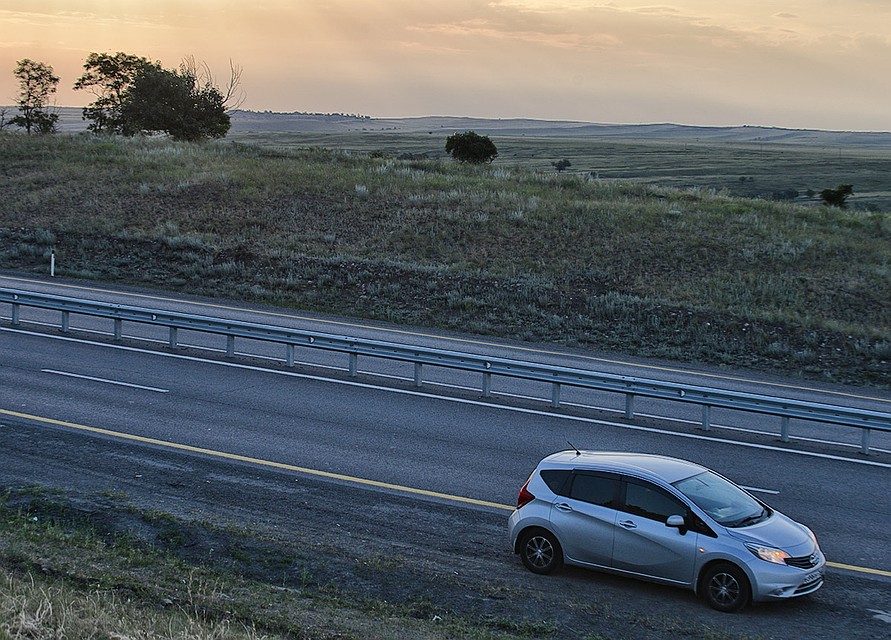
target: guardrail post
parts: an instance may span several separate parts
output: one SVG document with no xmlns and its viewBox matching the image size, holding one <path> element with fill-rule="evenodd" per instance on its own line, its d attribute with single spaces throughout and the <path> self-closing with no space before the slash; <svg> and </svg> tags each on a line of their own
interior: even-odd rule
<svg viewBox="0 0 891 640">
<path fill-rule="evenodd" d="M 70 312 L 66 311 L 62 311 L 62 318 L 61 331 L 64 333 L 68 333 L 70 324 Z"/>
<path fill-rule="evenodd" d="M 708 431 L 710 430 L 711 405 L 703 405 L 702 426 L 703 430 Z"/>
<path fill-rule="evenodd" d="M 790 440 L 789 432 L 790 422 L 790 418 L 787 416 L 783 416 L 781 422 L 781 441 L 787 444 Z"/>
<path fill-rule="evenodd" d="M 227 335 L 227 344 L 226 351 L 227 357 L 231 358 L 234 356 L 235 348 L 235 335 Z"/>
<path fill-rule="evenodd" d="M 483 382 L 482 393 L 484 398 L 491 398 L 491 384 L 492 374 L 488 373 L 483 373 Z"/>
<path fill-rule="evenodd" d="M 861 452 L 865 455 L 869 454 L 870 445 L 871 429 L 867 428 L 862 428 L 861 445 Z"/>
<path fill-rule="evenodd" d="M 414 366 L 414 383 L 415 387 L 422 387 L 422 375 L 423 363 L 416 362 Z"/>
<path fill-rule="evenodd" d="M 635 395 L 631 393 L 626 393 L 625 406 L 625 418 L 629 420 L 633 419 L 634 415 L 634 405 Z"/>
<path fill-rule="evenodd" d="M 20 316 L 20 305 L 13 302 L 12 307 L 12 323 L 15 327 L 20 324 L 19 314 Z"/>
<path fill-rule="evenodd" d="M 551 407 L 555 408 L 559 407 L 560 403 L 561 386 L 560 383 L 553 383 L 552 390 Z"/>
<path fill-rule="evenodd" d="M 169 348 L 175 348 L 177 344 L 177 327 L 170 327 L 169 332 Z"/>
<path fill-rule="evenodd" d="M 295 358 L 295 346 L 292 344 L 286 344 L 286 361 L 288 367 L 293 367 Z"/>
<path fill-rule="evenodd" d="M 122 320 L 118 318 L 114 320 L 114 341 L 120 341 L 122 337 Z"/>
<path fill-rule="evenodd" d="M 349 374 L 352 378 L 357 376 L 358 354 L 354 353 L 350 353 L 349 360 Z"/>
</svg>

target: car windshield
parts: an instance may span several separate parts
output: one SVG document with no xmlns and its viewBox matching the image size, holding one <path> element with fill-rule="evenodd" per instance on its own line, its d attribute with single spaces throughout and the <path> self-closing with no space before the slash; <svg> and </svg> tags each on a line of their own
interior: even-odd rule
<svg viewBox="0 0 891 640">
<path fill-rule="evenodd" d="M 769 516 L 770 512 L 757 501 L 733 483 L 710 471 L 707 471 L 674 483 L 674 486 L 717 522 L 728 527 L 739 527 L 754 524 Z"/>
</svg>

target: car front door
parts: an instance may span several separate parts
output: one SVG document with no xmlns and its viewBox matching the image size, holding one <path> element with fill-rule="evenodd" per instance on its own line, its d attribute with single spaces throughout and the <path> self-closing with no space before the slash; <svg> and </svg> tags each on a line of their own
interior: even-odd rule
<svg viewBox="0 0 891 640">
<path fill-rule="evenodd" d="M 563 546 L 564 555 L 571 562 L 609 568 L 612 554 L 616 518 L 619 513 L 615 508 L 619 497 L 620 477 L 616 474 L 576 471 L 562 489 L 551 507 L 551 523 Z"/>
<path fill-rule="evenodd" d="M 684 528 L 670 527 L 665 524 L 670 515 L 684 516 L 689 521 L 692 516 L 688 507 L 679 499 L 660 487 L 640 479 L 624 478 L 621 504 L 616 522 L 612 566 L 616 569 L 643 576 L 661 579 L 684 585 L 692 585 L 696 550 L 699 534 Z"/>
</svg>

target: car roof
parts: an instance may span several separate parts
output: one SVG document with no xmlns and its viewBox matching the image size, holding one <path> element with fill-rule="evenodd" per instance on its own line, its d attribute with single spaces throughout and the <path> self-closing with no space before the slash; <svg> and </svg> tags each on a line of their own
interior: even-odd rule
<svg viewBox="0 0 891 640">
<path fill-rule="evenodd" d="M 641 453 L 567 450 L 555 453 L 543 459 L 541 463 L 551 468 L 555 467 L 606 471 L 629 474 L 642 477 L 657 477 L 670 484 L 709 470 L 705 467 L 689 461 L 658 455 Z"/>
</svg>

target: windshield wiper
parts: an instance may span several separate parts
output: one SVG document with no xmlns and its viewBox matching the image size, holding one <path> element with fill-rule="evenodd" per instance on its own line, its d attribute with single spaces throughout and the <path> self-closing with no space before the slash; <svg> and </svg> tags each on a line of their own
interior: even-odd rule
<svg viewBox="0 0 891 640">
<path fill-rule="evenodd" d="M 744 527 L 749 525 L 754 524 L 764 519 L 767 510 L 763 509 L 757 514 L 748 516 L 738 521 L 733 524 L 728 526 L 732 528 L 737 528 Z"/>
</svg>

